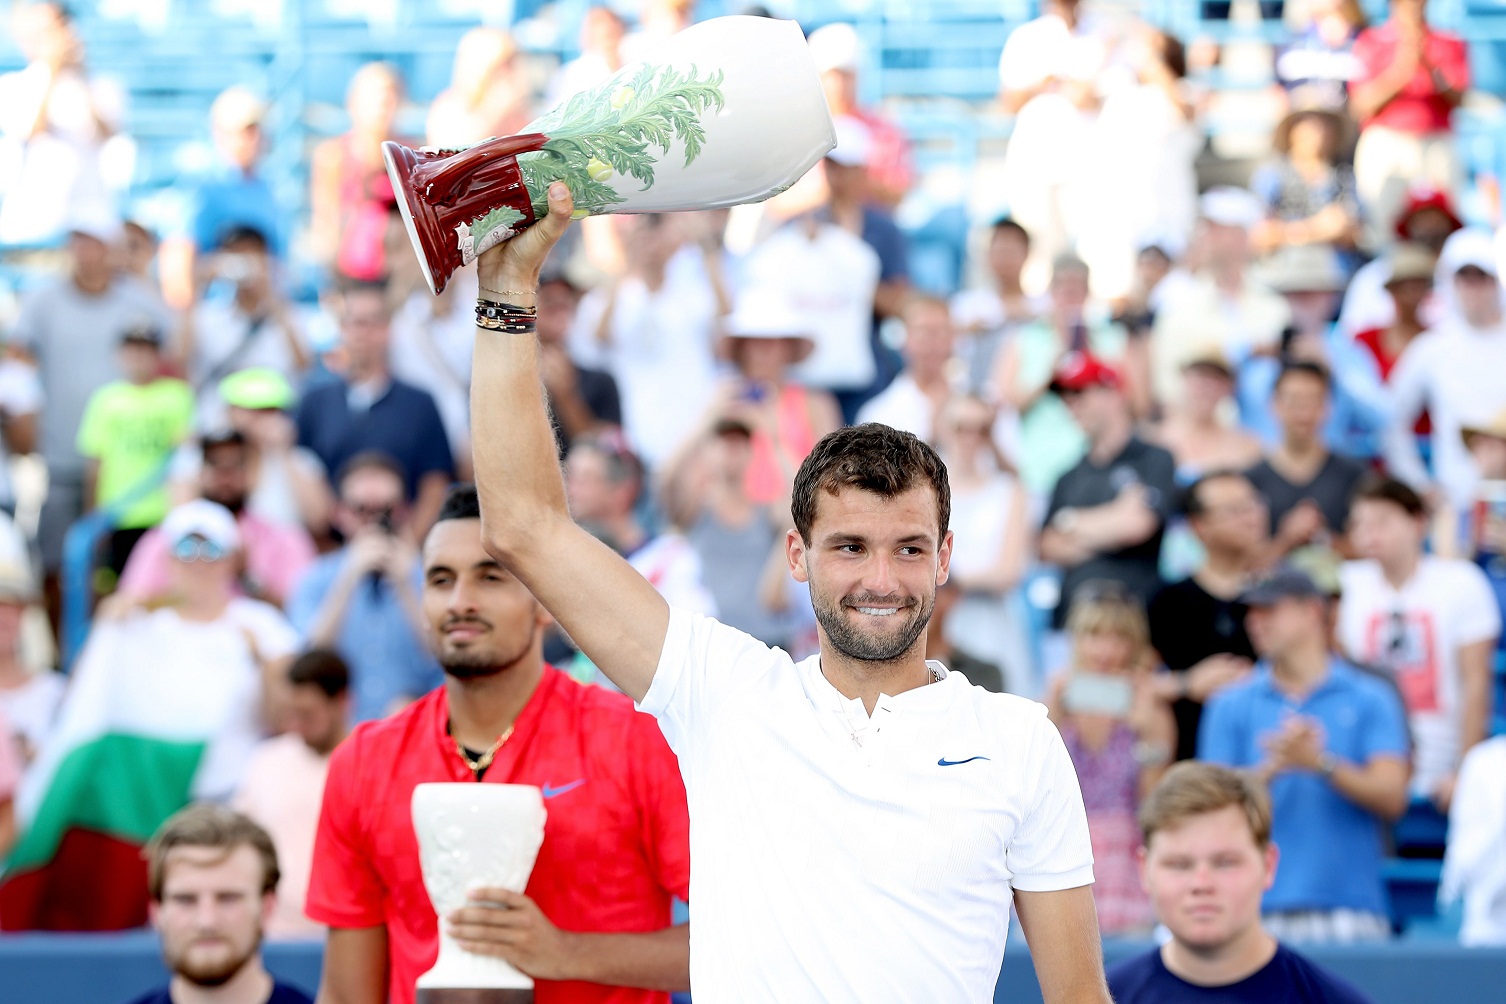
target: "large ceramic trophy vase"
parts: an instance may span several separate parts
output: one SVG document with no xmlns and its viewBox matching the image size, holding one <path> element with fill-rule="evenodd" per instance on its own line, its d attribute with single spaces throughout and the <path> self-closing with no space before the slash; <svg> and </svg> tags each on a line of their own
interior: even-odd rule
<svg viewBox="0 0 1506 1004">
<path fill-rule="evenodd" d="M 578 216 L 718 208 L 763 200 L 788 188 L 835 145 L 834 132 L 818 76 L 798 23 L 766 18 L 733 15 L 698 23 L 655 46 L 644 60 L 626 66 L 603 84 L 574 96 L 533 123 L 520 135 L 488 140 L 464 151 L 414 150 L 390 142 L 383 145 L 384 158 L 411 238 L 431 290 L 442 291 L 451 273 L 547 213 L 547 189 L 554 180 L 569 184 Z"/>
<path fill-rule="evenodd" d="M 518 893 L 524 890 L 543 839 L 546 812 L 539 788 L 525 785 L 462 783 L 427 783 L 416 786 L 412 800 L 412 815 L 425 885 L 439 919 L 439 953 L 435 965 L 417 981 L 417 1004 L 533 1004 L 533 981 L 502 959 L 469 952 L 447 936 L 445 917 L 466 904 L 471 889 L 501 887 Z"/>
</svg>

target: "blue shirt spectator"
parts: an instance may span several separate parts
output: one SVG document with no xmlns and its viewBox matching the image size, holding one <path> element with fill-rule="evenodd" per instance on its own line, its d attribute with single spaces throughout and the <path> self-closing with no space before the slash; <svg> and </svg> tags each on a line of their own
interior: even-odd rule
<svg viewBox="0 0 1506 1004">
<path fill-rule="evenodd" d="M 355 455 L 369 451 L 381 452 L 396 461 L 404 473 L 404 493 L 409 500 L 415 499 L 424 476 L 438 474 L 448 483 L 454 471 L 450 446 L 437 407 L 429 394 L 400 381 L 392 380 L 374 401 L 362 396 L 362 390 L 339 378 L 306 392 L 296 414 L 299 444 L 317 454 L 333 477 Z"/>
<path fill-rule="evenodd" d="M 258 173 L 248 173 L 228 165 L 204 177 L 194 188 L 189 209 L 189 235 L 198 250 L 207 251 L 219 247 L 226 235 L 237 229 L 252 229 L 266 237 L 269 250 L 279 258 L 285 253 L 285 236 L 282 224 L 285 217 L 270 186 Z"/>
<path fill-rule="evenodd" d="M 1278 1001 L 1288 1004 L 1368 1004 L 1369 999 L 1350 984 L 1339 979 L 1285 946 L 1278 944 L 1275 954 L 1267 964 L 1246 978 L 1231 984 L 1204 986 L 1189 982 L 1172 973 L 1166 966 L 1159 951 L 1152 951 L 1121 962 L 1109 969 L 1107 977 L 1116 1004 L 1271 1004 Z"/>
<path fill-rule="evenodd" d="M 339 501 L 333 521 L 348 542 L 342 549 L 317 559 L 300 577 L 287 603 L 287 616 L 308 647 L 335 648 L 350 666 L 353 717 L 357 722 L 383 717 L 398 706 L 439 686 L 444 674 L 426 645 L 419 598 L 422 592 L 421 565 L 417 551 L 404 534 L 409 511 L 403 500 L 402 474 L 391 461 L 379 454 L 367 453 L 350 461 L 338 487 Z"/>
<path fill-rule="evenodd" d="M 1321 725 L 1325 754 L 1340 763 L 1363 766 L 1376 756 L 1408 757 L 1408 742 L 1404 713 L 1394 689 L 1337 658 L 1329 658 L 1326 677 L 1300 699 L 1276 684 L 1269 663 L 1259 663 L 1253 677 L 1214 696 L 1206 707 L 1199 732 L 1198 758 L 1241 768 L 1257 768 L 1266 761 L 1265 739 L 1280 731 L 1293 714 L 1315 719 Z M 1322 771 L 1287 769 L 1278 773 L 1269 781 L 1274 813 L 1272 836 L 1282 853 L 1281 867 L 1262 904 L 1264 912 L 1349 909 L 1384 915 L 1388 908 L 1382 877 L 1384 829 L 1377 816 L 1343 796 Z"/>
<path fill-rule="evenodd" d="M 340 350 L 344 364 L 342 373 L 307 389 L 296 413 L 298 443 L 318 456 L 332 477 L 339 477 L 343 468 L 356 454 L 377 452 L 391 459 L 403 473 L 404 498 L 413 505 L 412 520 L 419 537 L 425 532 L 437 514 L 454 474 L 454 455 L 437 405 L 429 393 L 393 378 L 390 365 L 391 313 L 383 286 L 368 283 L 345 290 L 339 306 Z"/>
<path fill-rule="evenodd" d="M 1322 338 L 1323 365 L 1329 370 L 1332 380 L 1329 415 L 1322 428 L 1323 443 L 1335 454 L 1368 460 L 1379 456 L 1382 438 L 1390 413 L 1383 382 L 1375 359 L 1361 344 L 1340 334 L 1335 326 L 1329 326 Z M 1250 357 L 1239 366 L 1236 391 L 1241 423 L 1272 449 L 1281 442 L 1282 432 L 1269 404 L 1281 369 L 1280 360 L 1268 357 Z"/>
</svg>

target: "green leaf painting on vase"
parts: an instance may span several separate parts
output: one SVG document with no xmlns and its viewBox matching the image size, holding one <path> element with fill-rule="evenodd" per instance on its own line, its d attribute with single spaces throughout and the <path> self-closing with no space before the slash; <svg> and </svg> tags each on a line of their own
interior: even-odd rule
<svg viewBox="0 0 1506 1004">
<path fill-rule="evenodd" d="M 515 235 L 517 231 L 516 225 L 525 219 L 525 214 L 518 209 L 505 205 L 500 205 L 468 224 L 462 223 L 455 227 L 456 236 L 463 263 L 468 265 L 480 254 Z"/>
<path fill-rule="evenodd" d="M 702 80 L 693 64 L 687 70 L 644 64 L 628 81 L 619 76 L 596 88 L 577 94 L 529 127 L 550 137 L 542 150 L 518 155 L 518 163 L 538 217 L 548 212 L 547 187 L 555 180 L 565 181 L 573 193 L 577 217 L 607 211 L 626 200 L 611 183 L 618 175 L 633 178 L 645 191 L 654 185 L 656 164 L 677 139 L 683 147 L 687 167 L 700 155 L 707 136 L 700 118 L 709 111 L 724 109 L 721 70 Z"/>
</svg>

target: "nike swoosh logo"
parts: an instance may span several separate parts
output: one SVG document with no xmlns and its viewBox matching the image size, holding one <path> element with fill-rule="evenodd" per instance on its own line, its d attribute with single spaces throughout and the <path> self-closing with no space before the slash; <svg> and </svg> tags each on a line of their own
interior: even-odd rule
<svg viewBox="0 0 1506 1004">
<path fill-rule="evenodd" d="M 542 798 L 549 799 L 564 794 L 577 788 L 585 783 L 585 779 L 578 779 L 578 780 L 556 787 L 546 783 L 542 788 Z"/>
<path fill-rule="evenodd" d="M 950 761 L 943 757 L 937 761 L 939 766 L 950 766 L 963 764 L 972 762 L 976 760 L 989 760 L 990 758 L 981 755 L 962 760 Z"/>
</svg>

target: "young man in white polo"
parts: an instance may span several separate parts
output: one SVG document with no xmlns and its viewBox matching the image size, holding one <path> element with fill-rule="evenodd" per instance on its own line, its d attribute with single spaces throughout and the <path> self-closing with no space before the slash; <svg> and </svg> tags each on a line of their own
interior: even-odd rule
<svg viewBox="0 0 1506 1004">
<path fill-rule="evenodd" d="M 569 515 L 538 375 L 538 349 L 529 314 L 544 257 L 565 229 L 573 202 L 562 183 L 554 185 L 547 218 L 482 258 L 472 401 L 476 470 L 485 547 L 523 582 L 611 680 L 656 718 L 679 759 L 689 795 L 693 900 L 692 989 L 698 1001 L 992 1001 L 1013 901 L 1048 1004 L 1108 1004 L 1091 891 L 1091 853 L 1081 795 L 1064 745 L 1039 704 L 983 691 L 924 657 L 924 632 L 952 553 L 947 472 L 933 451 L 913 436 L 877 424 L 841 430 L 820 441 L 797 475 L 786 549 L 792 576 L 809 584 L 820 628 L 821 654 L 801 663 L 711 619 L 672 609 L 626 562 L 573 523 Z"/>
</svg>

